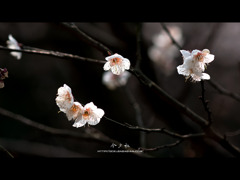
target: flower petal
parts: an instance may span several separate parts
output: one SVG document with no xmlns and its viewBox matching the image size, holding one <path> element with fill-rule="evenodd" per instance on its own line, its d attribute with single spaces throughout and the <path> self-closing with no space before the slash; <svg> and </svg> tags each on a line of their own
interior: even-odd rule
<svg viewBox="0 0 240 180">
<path fill-rule="evenodd" d="M 213 61 L 215 57 L 213 54 L 207 54 L 204 59 L 204 63 L 209 63 Z"/>
<path fill-rule="evenodd" d="M 210 78 L 210 76 L 206 73 L 202 73 L 201 79 L 205 80 L 209 80 Z"/>
<path fill-rule="evenodd" d="M 191 56 L 191 53 L 188 51 L 184 50 L 180 50 L 181 53 L 183 57 L 183 59 L 185 59 Z"/>
<path fill-rule="evenodd" d="M 129 70 L 130 66 L 130 61 L 126 58 L 124 58 L 122 63 L 123 63 L 124 68 L 128 70 Z"/>
<path fill-rule="evenodd" d="M 78 128 L 84 126 L 85 125 L 87 121 L 82 118 L 79 118 L 74 122 L 73 127 L 74 127 Z"/>
<path fill-rule="evenodd" d="M 110 63 L 109 61 L 105 63 L 103 69 L 106 71 L 110 69 L 111 68 Z"/>
</svg>

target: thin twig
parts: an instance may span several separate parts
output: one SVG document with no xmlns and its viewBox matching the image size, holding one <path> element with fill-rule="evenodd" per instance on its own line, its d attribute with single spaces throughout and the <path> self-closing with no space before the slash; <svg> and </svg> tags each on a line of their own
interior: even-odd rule
<svg viewBox="0 0 240 180">
<path fill-rule="evenodd" d="M 179 44 L 173 37 L 168 29 L 164 23 L 160 23 L 162 27 L 168 35 L 170 38 L 173 44 L 180 50 L 183 48 L 179 45 Z"/>
<path fill-rule="evenodd" d="M 77 27 L 78 26 L 74 23 L 62 23 L 62 24 L 75 30 L 76 31 L 89 42 L 95 47 L 101 51 L 106 55 L 110 55 L 114 53 L 107 47 L 98 41 L 94 39 L 85 33 Z"/>
<path fill-rule="evenodd" d="M 148 151 L 155 151 L 166 148 L 171 148 L 176 146 L 182 142 L 184 141 L 181 139 L 179 140 L 178 140 L 175 142 L 170 144 L 166 144 L 159 146 L 158 146 L 151 148 L 144 148 L 140 147 L 139 150 L 141 150 L 145 152 Z"/>
<path fill-rule="evenodd" d="M 240 102 L 240 95 L 236 93 L 231 92 L 227 90 L 220 85 L 213 81 L 214 80 L 209 80 L 208 83 L 220 93 L 220 94 L 231 97 L 231 98 L 235 99 L 235 100 Z"/>
<path fill-rule="evenodd" d="M 66 53 L 55 51 L 45 50 L 37 48 L 25 49 L 18 49 L 20 50 L 15 49 L 11 49 L 7 47 L 0 45 L 0 50 L 11 51 L 15 52 L 19 52 L 31 54 L 35 54 L 51 56 L 66 59 L 64 58 L 68 58 L 78 60 L 90 62 L 103 64 L 107 62 L 106 61 L 83 57 L 76 55 Z"/>
<path fill-rule="evenodd" d="M 116 121 L 108 117 L 104 116 L 105 119 L 126 128 L 134 130 L 141 131 L 148 133 L 154 133 L 152 132 L 159 133 L 160 133 L 168 135 L 175 138 L 185 139 L 190 138 L 200 137 L 204 137 L 205 135 L 205 133 L 188 134 L 182 135 L 171 131 L 164 128 L 154 128 L 156 129 L 147 128 L 136 126 L 131 125 L 127 123 L 123 123 L 125 124 Z"/>
</svg>

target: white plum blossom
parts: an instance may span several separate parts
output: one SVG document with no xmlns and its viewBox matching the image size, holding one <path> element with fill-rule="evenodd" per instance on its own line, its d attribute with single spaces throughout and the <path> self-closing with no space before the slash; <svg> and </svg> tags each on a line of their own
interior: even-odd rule
<svg viewBox="0 0 240 180">
<path fill-rule="evenodd" d="M 60 110 L 61 111 L 65 113 L 71 108 L 74 103 L 74 100 L 71 89 L 68 85 L 64 84 L 64 86 L 63 86 L 58 89 L 58 93 L 57 94 L 58 96 L 56 98 L 56 104 L 59 106 Z"/>
<path fill-rule="evenodd" d="M 102 82 L 108 89 L 113 90 L 119 87 L 124 86 L 127 84 L 128 78 L 129 78 L 131 74 L 127 71 L 125 71 L 121 74 L 120 75 L 116 75 L 112 73 L 109 71 L 105 72 L 104 72 L 102 79 Z"/>
<path fill-rule="evenodd" d="M 78 128 L 84 126 L 87 122 L 90 125 L 95 125 L 99 123 L 101 118 L 102 118 L 105 112 L 101 109 L 94 105 L 93 102 L 91 102 L 87 104 L 83 107 L 82 113 L 80 113 L 80 114 L 73 125 L 73 127 L 74 127 Z"/>
<path fill-rule="evenodd" d="M 181 53 L 183 57 L 183 64 L 178 66 L 177 69 L 178 73 L 187 77 L 185 78 L 187 79 L 191 77 L 191 78 L 193 82 L 198 81 L 205 80 L 209 80 L 210 78 L 210 76 L 206 73 L 202 73 L 204 72 L 206 68 L 208 63 L 212 62 L 214 59 L 214 55 L 212 54 L 209 53 L 211 52 L 207 49 L 202 50 L 204 51 L 200 51 L 195 49 L 192 52 L 184 50 L 180 50 Z"/>
<path fill-rule="evenodd" d="M 111 68 L 112 73 L 116 75 L 120 75 L 122 73 L 126 70 L 129 70 L 130 66 L 130 61 L 126 58 L 125 58 L 120 55 L 116 53 L 113 55 L 111 55 L 105 58 L 107 62 L 104 65 L 103 69 L 106 71 L 110 70 Z"/>
<path fill-rule="evenodd" d="M 8 48 L 13 49 L 19 50 L 21 49 L 18 42 L 17 41 L 10 33 L 8 36 L 9 41 L 8 39 L 7 42 L 6 41 Z M 22 53 L 20 52 L 11 52 L 10 54 L 16 58 L 16 59 L 20 60 L 22 56 Z"/>
<path fill-rule="evenodd" d="M 83 106 L 78 102 L 74 102 L 71 107 L 72 108 L 67 109 L 66 111 L 66 115 L 69 121 L 73 119 L 74 120 L 75 120 L 82 115 L 83 111 Z"/>
</svg>

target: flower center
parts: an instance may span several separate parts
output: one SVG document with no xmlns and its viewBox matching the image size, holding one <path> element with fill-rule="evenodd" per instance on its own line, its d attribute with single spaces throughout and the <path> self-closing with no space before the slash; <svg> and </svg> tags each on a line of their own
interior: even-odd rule
<svg viewBox="0 0 240 180">
<path fill-rule="evenodd" d="M 84 119 L 89 119 L 91 109 L 90 111 L 90 108 L 88 108 L 84 111 L 83 115 L 82 115 Z"/>
<path fill-rule="evenodd" d="M 71 96 L 69 92 L 67 92 L 65 96 L 66 100 L 70 102 L 71 100 Z"/>
<path fill-rule="evenodd" d="M 77 107 L 74 103 L 72 107 L 71 106 L 71 111 L 75 112 L 74 113 L 78 110 L 78 105 Z"/>
<path fill-rule="evenodd" d="M 110 65 L 113 66 L 117 64 L 119 65 L 122 61 L 122 59 L 117 57 L 112 59 L 111 60 Z"/>
<path fill-rule="evenodd" d="M 203 62 L 205 55 L 205 53 L 198 52 L 195 56 L 196 60 L 200 61 L 198 62 Z"/>
</svg>

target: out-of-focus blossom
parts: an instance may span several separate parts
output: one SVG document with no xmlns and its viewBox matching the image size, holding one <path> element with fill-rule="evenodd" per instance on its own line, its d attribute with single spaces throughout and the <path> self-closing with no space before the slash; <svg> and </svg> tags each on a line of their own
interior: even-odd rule
<svg viewBox="0 0 240 180">
<path fill-rule="evenodd" d="M 126 58 L 125 58 L 120 55 L 116 53 L 113 55 L 109 56 L 105 58 L 107 62 L 104 65 L 103 69 L 106 71 L 110 70 L 111 68 L 112 73 L 116 75 L 120 75 L 122 73 L 126 70 L 129 70 L 130 66 L 130 61 Z"/>
<path fill-rule="evenodd" d="M 93 102 L 91 102 L 87 104 L 83 107 L 83 109 L 82 113 L 78 117 L 73 125 L 73 127 L 74 127 L 78 128 L 84 126 L 87 122 L 90 125 L 95 125 L 99 123 L 105 112 L 101 109 L 94 105 Z"/>
<path fill-rule="evenodd" d="M 148 53 L 149 57 L 157 66 L 163 74 L 167 76 L 172 74 L 174 71 L 176 66 L 176 62 L 175 59 L 178 55 L 178 49 L 172 42 L 172 41 L 167 33 L 163 30 L 162 29 L 159 33 L 153 36 L 152 41 L 153 45 L 148 49 Z M 181 45 L 183 44 L 184 40 L 182 32 L 180 28 L 176 26 L 169 26 L 168 29 L 170 33 L 176 42 Z"/>
<path fill-rule="evenodd" d="M 11 34 L 9 34 L 8 39 L 10 39 L 6 41 L 8 48 L 13 49 L 19 50 L 21 49 L 18 42 L 17 41 Z M 11 52 L 10 54 L 16 58 L 16 59 L 20 60 L 22 56 L 22 53 L 20 52 Z"/>
<path fill-rule="evenodd" d="M 113 90 L 119 87 L 124 86 L 127 84 L 128 78 L 129 78 L 131 74 L 127 71 L 125 71 L 121 74 L 120 75 L 116 75 L 112 73 L 109 71 L 106 72 L 105 71 L 102 77 L 102 82 L 108 89 Z"/>
<path fill-rule="evenodd" d="M 181 53 L 183 57 L 183 64 L 178 66 L 177 69 L 178 73 L 185 76 L 187 81 L 188 77 L 189 79 L 190 77 L 193 82 L 198 81 L 205 80 L 209 80 L 210 78 L 210 76 L 206 73 L 202 73 L 205 71 L 207 64 L 213 61 L 214 59 L 214 55 L 210 54 L 210 51 L 207 49 L 202 50 L 204 51 L 194 50 L 192 52 L 184 50 L 180 50 Z"/>
<path fill-rule="evenodd" d="M 8 78 L 8 72 L 6 68 L 2 69 L 1 67 L 0 70 L 0 88 L 2 88 L 6 85 L 4 85 L 4 81 L 2 81 L 6 78 Z"/>
<path fill-rule="evenodd" d="M 71 108 L 74 102 L 74 100 L 71 89 L 68 85 L 64 84 L 64 86 L 60 87 L 58 90 L 57 96 L 56 99 L 56 104 L 59 106 L 60 110 L 61 111 L 65 113 Z"/>
</svg>

